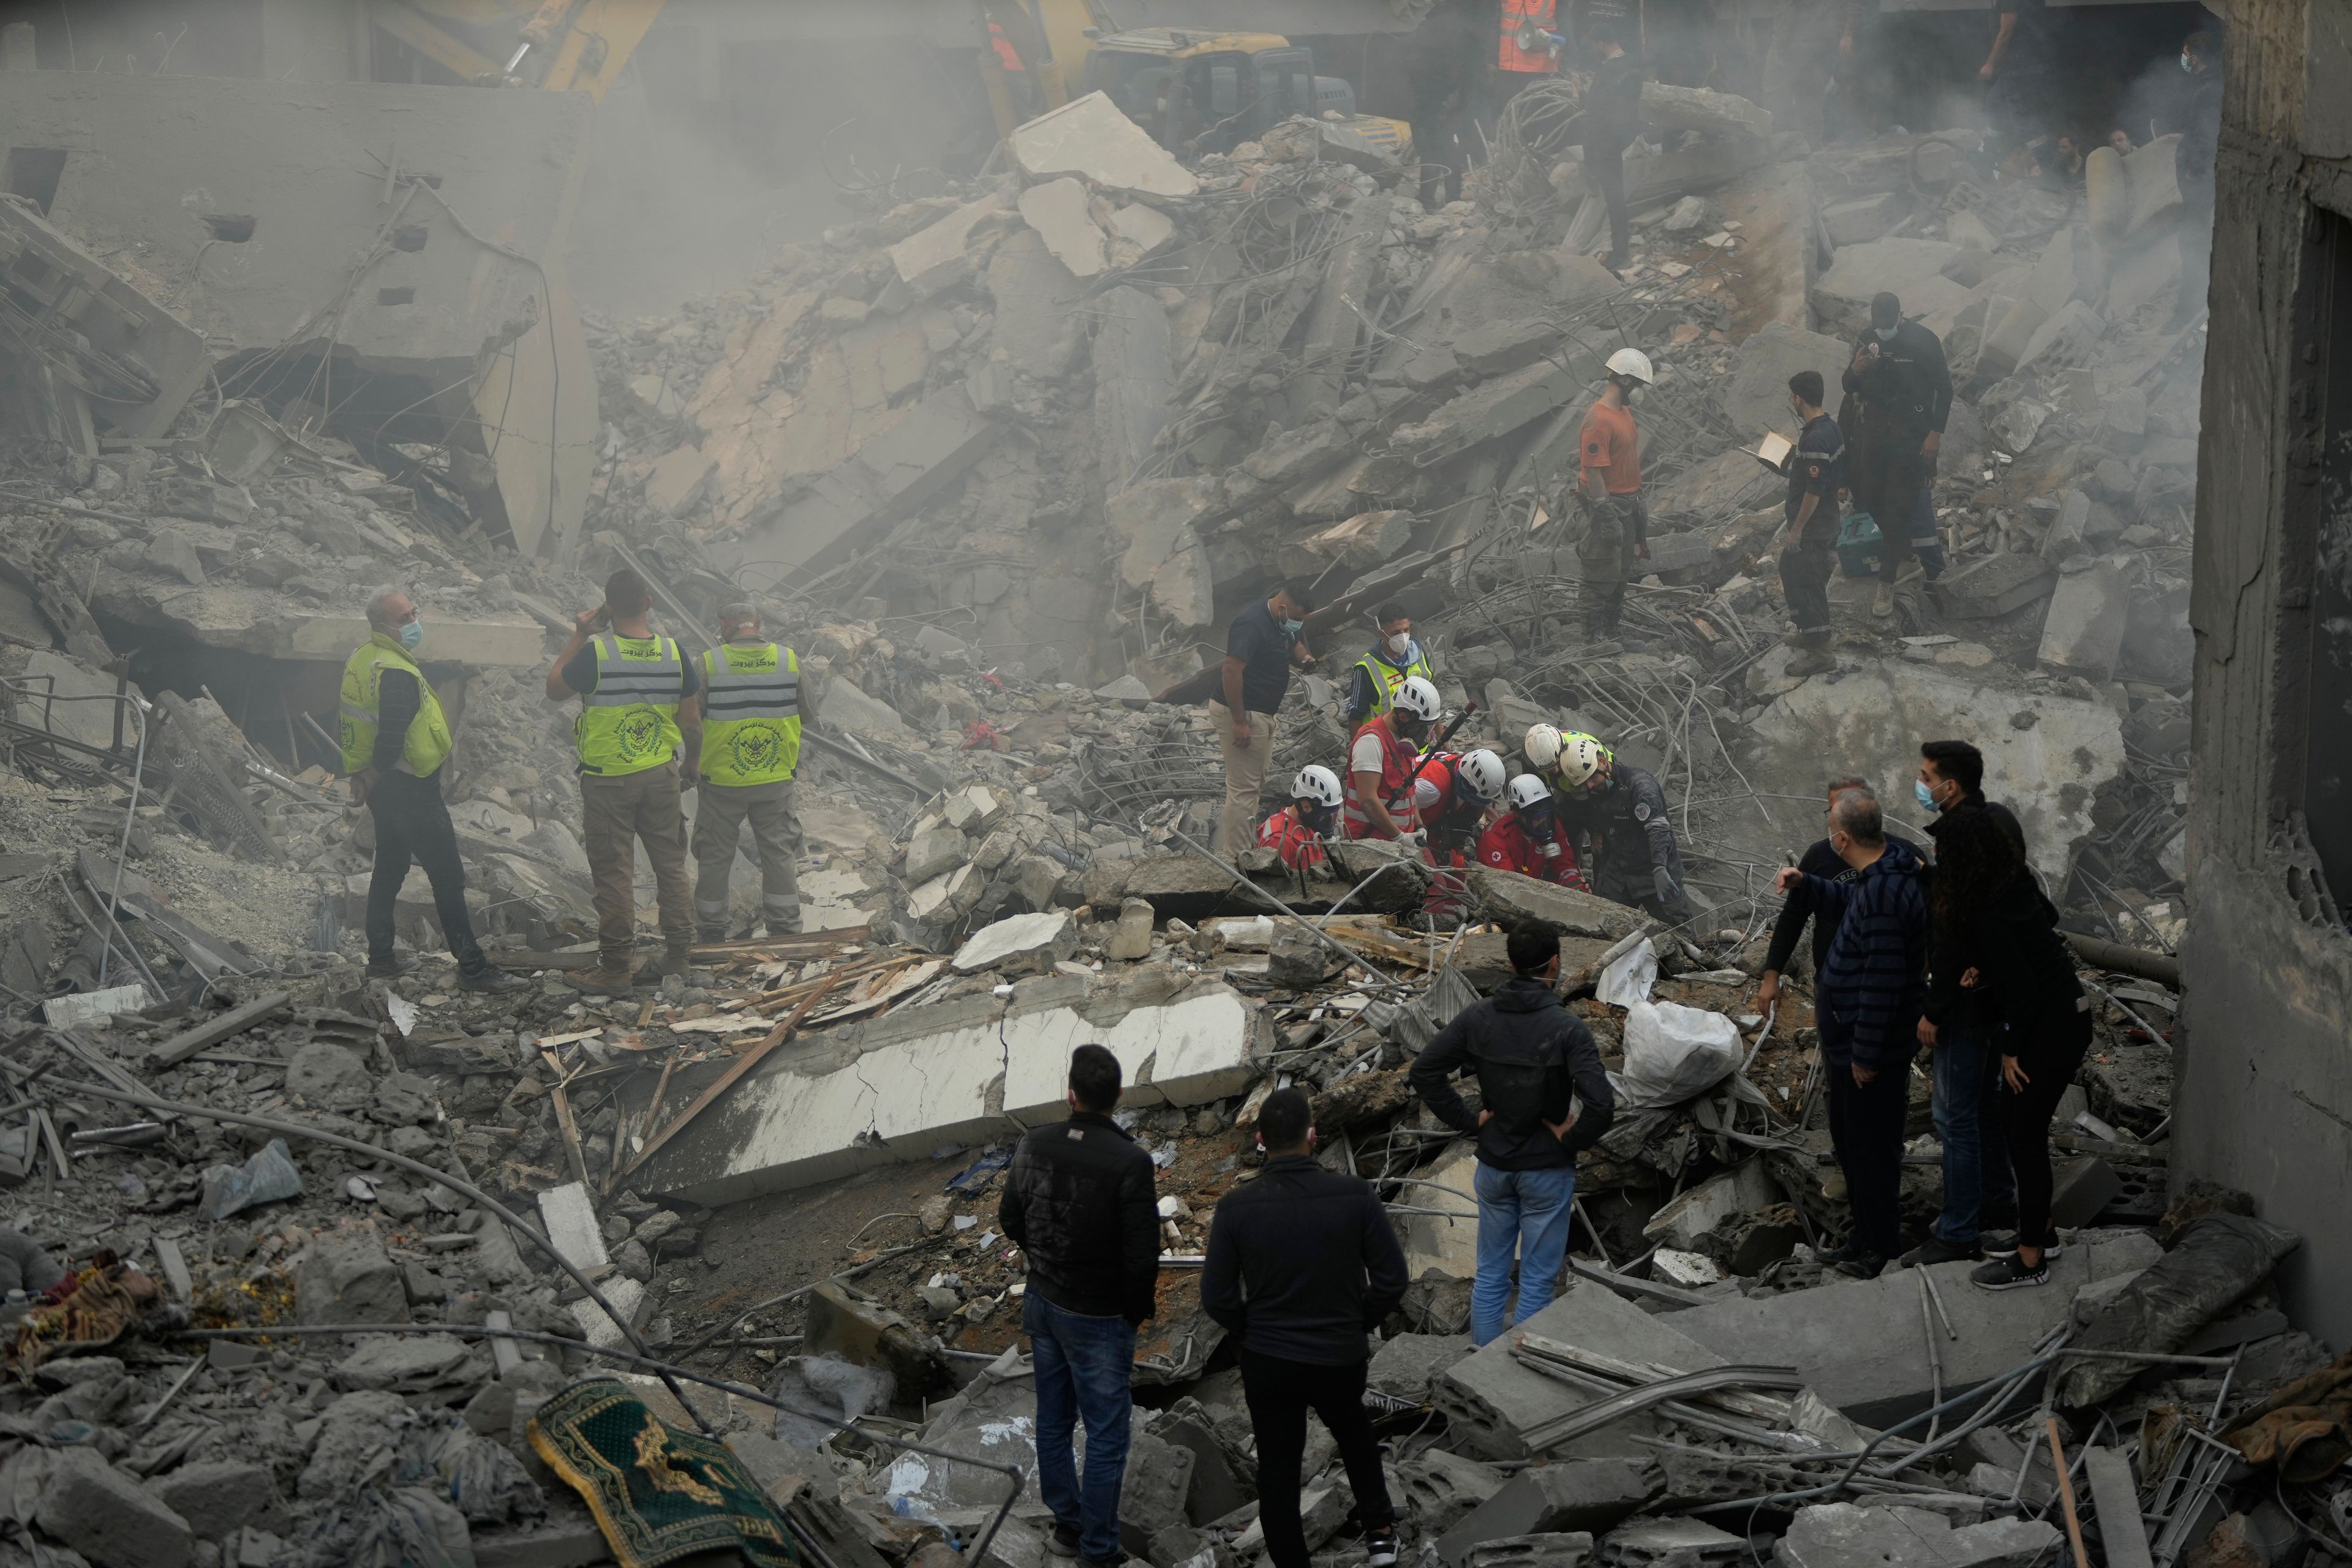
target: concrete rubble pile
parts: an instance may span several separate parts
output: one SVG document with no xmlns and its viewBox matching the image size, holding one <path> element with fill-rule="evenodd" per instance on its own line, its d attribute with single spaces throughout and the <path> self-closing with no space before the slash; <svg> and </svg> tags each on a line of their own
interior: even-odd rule
<svg viewBox="0 0 2352 1568">
<path fill-rule="evenodd" d="M 444 455 L 369 452 L 242 400 L 208 410 L 167 342 L 110 413 L 58 391 L 87 365 L 2 361 L 12 426 L 0 482 L 0 1186 L 81 1308 L 21 1325 L 1 1398 L 14 1447 L 6 1536 L 31 1561 L 268 1568 L 363 1560 L 404 1531 L 451 1563 L 594 1564 L 609 1543 L 528 1440 L 546 1398 L 591 1371 L 627 1380 L 656 1415 L 721 1436 L 806 1542 L 841 1568 L 1043 1567 L 1049 1521 L 1025 1486 L 900 1443 L 1034 1470 L 1018 1254 L 994 1228 L 1015 1139 L 1060 1114 L 1070 1048 L 1098 1040 L 1121 1058 L 1124 1121 L 1153 1154 L 1164 1222 L 1160 1310 L 1137 1352 L 1145 1401 L 1121 1512 L 1128 1550 L 1159 1568 L 1235 1568 L 1258 1557 L 1254 1452 L 1231 1348 L 1199 1307 L 1196 1266 L 1218 1198 L 1260 1163 L 1252 1126 L 1276 1085 L 1314 1090 L 1325 1161 L 1374 1180 L 1415 1277 L 1371 1375 L 1418 1567 L 2045 1560 L 2078 1522 L 2111 1562 L 2280 1561 L 2352 1498 L 2329 1473 L 2279 1489 L 2255 1437 L 2230 1428 L 2329 1359 L 2276 1306 L 2269 1273 L 2295 1238 L 2256 1226 L 2237 1194 L 2166 1203 L 2183 667 L 2173 617 L 2193 479 L 2196 338 L 2158 329 L 2183 247 L 2161 158 L 2097 171 L 2078 221 L 2049 193 L 1977 186 L 1911 137 L 1811 154 L 1723 95 L 1650 102 L 1656 127 L 1630 163 L 1639 242 L 1622 279 L 1590 258 L 1598 209 L 1532 128 L 1473 184 L 1474 200 L 1424 213 L 1399 168 L 1330 126 L 1292 121 L 1231 153 L 1182 163 L 1085 98 L 1021 129 L 1008 174 L 863 218 L 669 321 L 590 324 L 603 399 L 596 498 L 561 568 L 489 540 L 451 504 Z M 1849 764 L 1906 795 L 1918 739 L 1966 733 L 2095 935 L 2097 1036 L 2057 1117 L 2059 1256 L 2050 1289 L 1986 1296 L 1964 1264 L 1854 1281 L 1806 1246 L 1851 1221 L 1826 1130 L 1808 974 L 1769 1016 L 1749 1002 L 1780 856 L 1812 837 L 1824 770 Z M 1676 931 L 1633 908 L 1480 870 L 1432 910 L 1433 868 L 1391 847 L 1331 845 L 1311 873 L 1205 856 L 1223 773 L 1203 712 L 1217 628 L 1276 574 L 1303 576 L 1331 605 L 1313 635 L 1337 665 L 1365 610 L 1402 597 L 1430 647 L 1459 742 L 1511 752 L 1538 719 L 1595 731 L 1675 801 L 1693 891 L 1708 916 Z M 805 931 L 697 948 L 692 973 L 632 997 L 583 990 L 593 964 L 584 860 L 572 825 L 566 720 L 538 677 L 618 564 L 653 579 L 665 629 L 706 641 L 713 602 L 748 586 L 805 661 L 812 746 L 803 765 Z M 1964 383 L 1934 497 L 1951 561 L 1923 626 L 1886 626 L 1840 597 L 1840 668 L 1787 675 L 1770 566 L 1780 484 L 1747 449 L 1785 425 L 1780 388 L 1810 363 L 1834 377 L 1855 305 L 1894 286 L 1950 343 Z M 1507 934 L 1560 936 L 1564 989 L 1621 1078 L 1616 1126 L 1583 1157 L 1565 1288 L 1519 1331 L 1475 1351 L 1465 1331 L 1475 1263 L 1471 1145 L 1415 1100 L 1405 1073 L 1435 1031 L 1507 975 Z M 447 784 L 494 961 L 533 978 L 511 996 L 460 993 L 439 963 L 371 983 L 351 929 L 365 896 L 365 817 L 329 794 L 336 760 L 301 715 L 331 710 L 331 672 L 363 633 L 354 584 L 413 584 L 438 637 L 459 739 Z M 1565 491 L 1600 358 L 1623 342 L 1661 374 L 1642 407 L 1654 490 L 1650 570 L 1610 648 L 1577 645 L 1579 512 Z M 1650 1093 L 1627 1074 L 1627 1036 L 1667 1007 L 1689 1009 L 1725 1049 L 1697 1091 Z M 1294 681 L 1267 803 L 1344 743 L 1337 668 Z M 1332 1565 L 1352 1502 L 1326 1433 L 1310 1437 L 1308 1541 Z M 1906 1226 L 1940 1205 L 1924 1076 L 1912 1083 Z M 402 896 L 404 940 L 436 950 L 421 875 Z"/>
</svg>

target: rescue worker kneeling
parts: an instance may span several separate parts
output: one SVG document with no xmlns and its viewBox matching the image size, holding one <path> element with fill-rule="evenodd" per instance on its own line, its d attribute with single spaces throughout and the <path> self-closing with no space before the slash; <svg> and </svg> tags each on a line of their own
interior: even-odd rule
<svg viewBox="0 0 2352 1568">
<path fill-rule="evenodd" d="M 1319 764 L 1309 764 L 1296 774 L 1292 787 L 1293 804 L 1271 815 L 1259 829 L 1258 847 L 1277 849 L 1284 866 L 1295 869 L 1320 867 L 1327 858 L 1322 844 L 1336 834 L 1343 795 L 1338 774 Z"/>
<path fill-rule="evenodd" d="M 1655 776 L 1647 770 L 1616 763 L 1612 752 L 1594 737 L 1580 733 L 1563 735 L 1553 726 L 1538 723 L 1528 730 L 1522 748 L 1539 770 L 1548 766 L 1559 791 L 1556 805 L 1564 829 L 1588 837 L 1593 850 L 1592 889 L 1600 897 L 1636 907 L 1674 924 L 1688 923 L 1700 913 L 1685 893 L 1685 877 L 1666 799 Z"/>
<path fill-rule="evenodd" d="M 1559 822 L 1552 792 L 1540 777 L 1523 773 L 1510 781 L 1507 793 L 1509 808 L 1486 828 L 1477 843 L 1477 860 L 1482 866 L 1511 871 L 1559 886 L 1590 891 L 1574 847 Z"/>
<path fill-rule="evenodd" d="M 1423 760 L 1417 743 L 1429 733 L 1442 709 L 1441 698 L 1432 682 L 1415 676 L 1401 683 L 1389 710 L 1367 720 L 1357 731 L 1350 743 L 1349 763 L 1350 792 L 1343 812 L 1349 838 L 1402 839 L 1419 846 L 1424 837 L 1414 801 L 1414 781 Z"/>
<path fill-rule="evenodd" d="M 1492 750 L 1480 749 L 1465 753 L 1441 752 L 1429 756 L 1416 770 L 1413 785 L 1413 810 L 1428 839 L 1428 856 L 1436 865 L 1465 865 L 1487 810 L 1501 798 L 1507 773 L 1499 757 Z"/>
</svg>

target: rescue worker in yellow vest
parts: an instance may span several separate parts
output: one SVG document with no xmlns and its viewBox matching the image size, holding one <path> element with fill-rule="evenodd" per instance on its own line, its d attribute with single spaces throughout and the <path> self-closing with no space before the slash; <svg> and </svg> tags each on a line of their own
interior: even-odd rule
<svg viewBox="0 0 2352 1568">
<path fill-rule="evenodd" d="M 385 587 L 366 606 L 372 637 L 348 658 L 340 690 L 340 742 L 352 799 L 368 806 L 373 824 L 374 855 L 365 920 L 370 977 L 387 979 L 417 968 L 418 960 L 394 952 L 395 901 L 413 861 L 422 865 L 430 882 L 443 934 L 458 965 L 457 984 L 468 991 L 497 993 L 524 989 L 527 982 L 490 966 L 477 942 L 465 900 L 465 878 L 453 824 L 441 793 L 442 768 L 454 746 L 446 714 L 412 655 L 424 640 L 425 627 L 410 595 Z"/>
<path fill-rule="evenodd" d="M 635 982 L 635 842 L 643 841 L 653 869 L 665 951 L 659 973 L 686 975 L 695 927 L 686 868 L 687 840 L 682 811 L 680 757 L 698 758 L 703 751 L 699 671 L 671 638 L 656 634 L 650 623 L 651 590 L 635 571 L 624 569 L 610 575 L 604 606 L 577 615 L 574 631 L 546 676 L 545 691 L 551 701 L 580 695 L 584 702 L 575 725 L 583 806 L 583 845 L 591 868 L 599 929 L 600 965 L 579 982 L 588 992 L 623 992 Z"/>
<path fill-rule="evenodd" d="M 1351 733 L 1369 719 L 1389 711 L 1396 693 L 1406 679 L 1415 677 L 1434 682 L 1434 674 L 1424 648 L 1412 637 L 1410 613 L 1402 604 L 1392 601 L 1381 605 L 1374 613 L 1378 634 L 1372 648 L 1351 668 L 1344 717 Z"/>
<path fill-rule="evenodd" d="M 761 637 L 761 611 L 747 600 L 722 605 L 717 616 L 723 645 L 700 655 L 704 723 L 692 848 L 698 869 L 693 898 L 698 938 L 705 942 L 726 941 L 730 873 L 743 827 L 748 821 L 757 847 L 761 873 L 761 911 L 768 936 L 801 931 L 801 904 L 795 868 L 804 843 L 796 811 L 793 778 L 801 746 L 799 666 L 793 650 Z"/>
</svg>

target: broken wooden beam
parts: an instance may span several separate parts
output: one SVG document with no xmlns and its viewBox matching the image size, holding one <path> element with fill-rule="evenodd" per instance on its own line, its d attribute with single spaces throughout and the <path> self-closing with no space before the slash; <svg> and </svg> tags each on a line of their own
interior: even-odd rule
<svg viewBox="0 0 2352 1568">
<path fill-rule="evenodd" d="M 148 1054 L 149 1062 L 155 1067 L 177 1066 L 208 1047 L 236 1036 L 289 1005 L 291 994 L 276 991 L 232 1007 L 152 1047 Z"/>
</svg>

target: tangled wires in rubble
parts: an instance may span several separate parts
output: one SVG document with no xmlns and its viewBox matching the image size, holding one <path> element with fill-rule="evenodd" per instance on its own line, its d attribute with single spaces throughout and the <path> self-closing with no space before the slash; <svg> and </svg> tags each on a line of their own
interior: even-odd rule
<svg viewBox="0 0 2352 1568">
<path fill-rule="evenodd" d="M 1514 94 L 1498 117 L 1496 134 L 1490 150 L 1489 173 L 1491 198 L 1506 216 L 1554 205 L 1559 201 L 1548 178 L 1551 168 L 1570 148 L 1581 141 L 1582 96 L 1589 80 L 1582 73 L 1566 72 L 1533 82 Z"/>
</svg>

